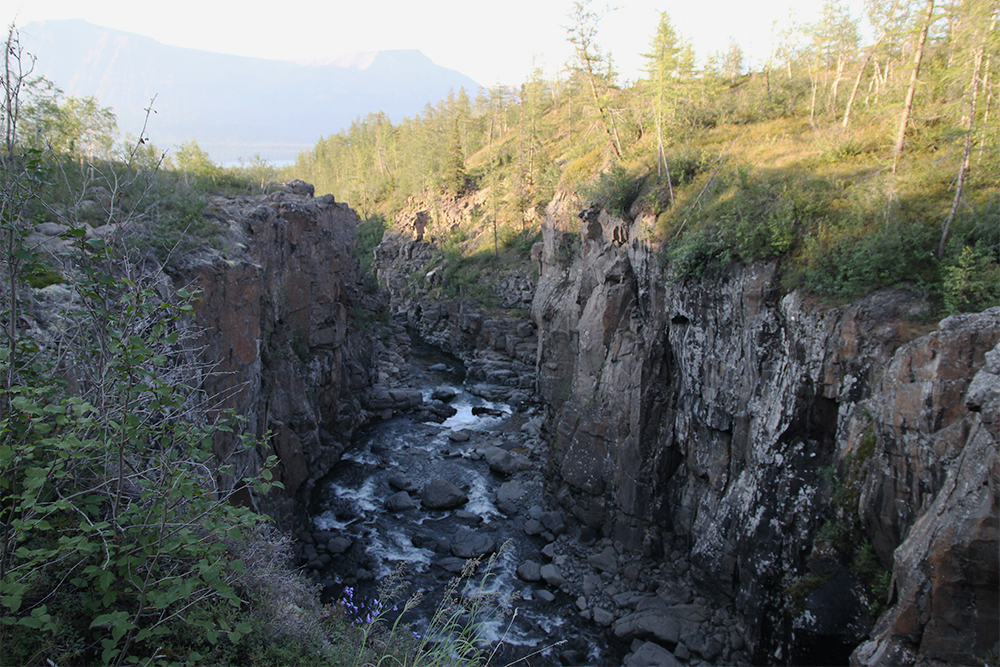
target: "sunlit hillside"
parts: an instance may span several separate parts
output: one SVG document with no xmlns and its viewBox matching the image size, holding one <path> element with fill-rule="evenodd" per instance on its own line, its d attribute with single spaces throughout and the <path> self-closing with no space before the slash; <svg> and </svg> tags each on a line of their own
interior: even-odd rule
<svg viewBox="0 0 1000 667">
<path fill-rule="evenodd" d="M 510 236 L 538 227 L 557 188 L 631 219 L 644 211 L 658 218 L 649 238 L 667 255 L 672 279 L 709 272 L 726 262 L 778 258 L 784 264 L 786 288 L 801 287 L 833 301 L 854 298 L 877 286 L 904 283 L 940 299 L 945 311 L 982 308 L 1000 298 L 1000 176 L 996 91 L 1000 58 L 995 10 L 989 2 L 971 1 L 936 7 L 930 16 L 918 2 L 881 7 L 865 20 L 830 2 L 821 21 L 783 33 L 765 67 L 747 73 L 738 46 L 698 67 L 689 46 L 665 16 L 646 49 L 649 77 L 628 86 L 618 85 L 611 58 L 592 39 L 599 17 L 581 8 L 569 33 L 577 55 L 561 79 L 545 79 L 539 71 L 519 87 L 484 90 L 473 100 L 463 89 L 412 119 L 393 125 L 383 114 L 369 114 L 342 133 L 321 138 L 313 150 L 302 153 L 287 175 L 303 178 L 356 207 L 365 217 L 380 216 L 389 226 L 408 224 L 398 216 L 423 201 L 430 210 L 440 192 L 454 198 L 479 191 L 478 228 L 489 238 L 494 224 Z M 483 249 L 483 239 L 465 244 L 469 252 Z M 865 43 L 861 32 L 877 36 Z"/>
</svg>

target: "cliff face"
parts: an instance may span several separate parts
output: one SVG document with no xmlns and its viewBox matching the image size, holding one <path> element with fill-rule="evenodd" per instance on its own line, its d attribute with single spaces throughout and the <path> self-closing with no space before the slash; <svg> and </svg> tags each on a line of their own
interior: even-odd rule
<svg viewBox="0 0 1000 667">
<path fill-rule="evenodd" d="M 695 570 L 706 589 L 735 604 L 743 618 L 755 661 L 806 664 L 846 655 L 863 640 L 853 659 L 860 664 L 902 664 L 921 660 L 967 662 L 996 650 L 998 585 L 996 413 L 996 360 L 984 370 L 986 355 L 1000 340 L 1000 309 L 949 318 L 925 336 L 912 323 L 926 305 L 904 291 L 883 290 L 849 306 L 827 310 L 795 293 L 781 295 L 775 265 L 734 266 L 710 279 L 668 284 L 642 235 L 650 220 L 627 222 L 590 208 L 579 215 L 556 199 L 548 209 L 533 316 L 538 329 L 538 390 L 549 407 L 548 427 L 553 437 L 552 477 L 561 503 L 582 522 L 651 557 L 660 557 L 665 533 L 687 540 Z M 878 564 L 893 572 L 892 603 L 872 627 L 879 604 L 869 583 Z M 860 565 L 857 554 L 867 549 L 868 563 Z"/>
<path fill-rule="evenodd" d="M 523 276 L 509 276 L 497 282 L 494 288 L 506 314 L 489 313 L 480 308 L 471 299 L 453 298 L 442 301 L 429 295 L 430 291 L 441 283 L 440 267 L 428 271 L 427 267 L 435 261 L 436 246 L 388 231 L 375 251 L 374 266 L 378 273 L 379 282 L 392 296 L 392 311 L 405 315 L 408 327 L 423 339 L 461 358 L 467 369 L 466 383 L 470 391 L 492 400 L 508 400 L 520 404 L 528 399 L 534 387 L 534 369 L 537 350 L 537 338 L 534 325 L 523 310 L 531 301 L 535 286 Z"/>
<path fill-rule="evenodd" d="M 220 438 L 215 444 L 216 455 L 235 464 L 234 478 L 222 481 L 239 489 L 241 477 L 257 473 L 264 457 L 274 453 L 278 460 L 276 476 L 284 485 L 284 498 L 275 498 L 275 513 L 287 516 L 297 502 L 307 502 L 312 485 L 336 463 L 357 426 L 367 417 L 361 402 L 373 383 L 375 343 L 349 326 L 355 304 L 362 298 L 357 263 L 352 257 L 357 215 L 345 205 L 336 203 L 332 195 L 313 199 L 311 187 L 302 183 L 263 198 L 213 199 L 210 211 L 217 222 L 227 225 L 226 251 L 205 253 L 185 259 L 174 281 L 201 290 L 201 299 L 195 306 L 197 324 L 203 328 L 204 358 L 216 366 L 205 382 L 205 391 L 220 398 L 220 407 L 246 417 L 245 433 L 268 438 L 265 450 L 244 450 L 236 437 Z"/>
</svg>

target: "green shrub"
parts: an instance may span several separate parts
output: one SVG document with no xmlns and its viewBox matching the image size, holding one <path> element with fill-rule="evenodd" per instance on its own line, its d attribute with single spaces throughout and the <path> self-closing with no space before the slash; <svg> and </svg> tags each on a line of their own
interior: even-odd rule
<svg viewBox="0 0 1000 667">
<path fill-rule="evenodd" d="M 355 244 L 353 251 L 353 257 L 359 260 L 362 272 L 366 277 L 366 287 L 369 283 L 368 278 L 371 274 L 371 269 L 374 258 L 374 250 L 381 242 L 386 229 L 385 220 L 382 216 L 376 215 L 359 222 L 357 226 L 357 232 Z"/>
<path fill-rule="evenodd" d="M 964 246 L 955 264 L 944 267 L 944 309 L 949 314 L 960 312 L 976 312 L 1000 303 L 1000 265 L 993 253 L 978 245 L 974 247 Z"/>
<path fill-rule="evenodd" d="M 675 241 L 665 246 L 665 258 L 671 280 L 681 280 L 692 277 L 702 278 L 712 274 L 724 265 L 728 256 L 728 246 L 714 226 L 704 226 L 688 232 Z"/>
<path fill-rule="evenodd" d="M 190 295 L 180 291 L 178 303 L 163 302 L 154 288 L 135 278 L 117 278 L 106 271 L 107 247 L 97 238 L 87 244 L 95 263 L 84 262 L 82 279 L 76 286 L 85 305 L 76 315 L 65 314 L 75 345 L 68 354 L 83 393 L 70 394 L 44 353 L 28 341 L 0 349 L 0 371 L 16 380 L 0 389 L 0 403 L 5 407 L 0 425 L 0 469 L 4 470 L 0 516 L 6 535 L 0 584 L 3 595 L 0 664 L 27 664 L 44 657 L 56 662 L 122 664 L 125 659 L 163 657 L 158 664 L 191 662 L 195 644 L 176 639 L 193 634 L 200 642 L 237 641 L 249 628 L 231 612 L 244 604 L 232 583 L 244 565 L 233 553 L 233 545 L 262 521 L 262 517 L 209 492 L 215 476 L 227 470 L 212 458 L 212 438 L 239 428 L 230 417 L 211 421 L 199 418 L 193 389 L 168 378 L 176 346 L 186 344 L 177 319 L 190 311 Z"/>
<path fill-rule="evenodd" d="M 62 274 L 49 266 L 40 263 L 37 264 L 27 273 L 26 280 L 29 286 L 35 289 L 41 289 L 48 286 L 65 282 L 65 280 Z"/>
<path fill-rule="evenodd" d="M 935 230 L 926 226 L 911 226 L 905 234 L 895 227 L 877 226 L 873 229 L 846 230 L 838 234 L 810 234 L 805 238 L 803 251 L 797 259 L 798 267 L 792 273 L 792 287 L 796 282 L 810 291 L 844 301 L 859 298 L 878 286 L 892 286 L 904 281 L 927 284 L 937 282 L 937 265 L 933 256 L 935 244 Z"/>
<path fill-rule="evenodd" d="M 539 230 L 524 229 L 519 231 L 512 227 L 504 227 L 500 236 L 499 242 L 500 248 L 504 251 L 512 252 L 516 257 L 523 260 L 528 258 L 533 247 L 537 242 L 541 241 L 542 236 Z"/>
<path fill-rule="evenodd" d="M 642 178 L 638 179 L 631 175 L 626 167 L 616 162 L 609 171 L 601 173 L 593 184 L 583 189 L 584 198 L 600 205 L 610 213 L 619 217 L 627 215 L 632 205 L 638 197 L 642 184 Z"/>
</svg>

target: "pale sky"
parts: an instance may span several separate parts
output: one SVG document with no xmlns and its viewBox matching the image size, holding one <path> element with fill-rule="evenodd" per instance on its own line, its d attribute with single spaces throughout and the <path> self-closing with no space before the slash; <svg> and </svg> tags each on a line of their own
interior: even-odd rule
<svg viewBox="0 0 1000 667">
<path fill-rule="evenodd" d="M 18 26 L 37 20 L 79 18 L 98 25 L 149 36 L 165 44 L 231 54 L 285 60 L 323 59 L 345 53 L 397 49 L 418 49 L 438 65 L 461 72 L 487 87 L 497 83 L 515 85 L 525 81 L 535 62 L 549 77 L 562 68 L 571 53 L 565 29 L 572 0 L 301 0 L 290 2 L 243 0 L 0 0 L 0 19 L 5 27 L 15 20 Z M 699 59 L 727 48 L 733 38 L 758 68 L 769 55 L 773 20 L 787 26 L 790 14 L 798 24 L 815 20 L 823 0 L 619 0 L 617 7 L 603 19 L 597 41 L 605 52 L 610 52 L 622 79 L 634 80 L 642 76 L 643 58 L 659 19 L 659 11 L 666 11 L 679 34 L 692 40 Z M 607 6 L 604 0 L 594 0 L 594 8 Z"/>
</svg>

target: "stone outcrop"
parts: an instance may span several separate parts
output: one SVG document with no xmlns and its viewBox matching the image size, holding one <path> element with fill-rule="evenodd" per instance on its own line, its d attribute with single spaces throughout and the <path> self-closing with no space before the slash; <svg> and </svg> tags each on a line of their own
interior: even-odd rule
<svg viewBox="0 0 1000 667">
<path fill-rule="evenodd" d="M 515 309 L 502 314 L 485 311 L 469 298 L 440 298 L 438 291 L 444 278 L 441 265 L 435 266 L 440 250 L 429 243 L 415 240 L 403 234 L 388 231 L 375 251 L 374 267 L 378 270 L 379 283 L 392 295 L 392 311 L 404 315 L 409 329 L 426 341 L 459 357 L 467 368 L 466 382 L 468 390 L 490 400 L 522 402 L 534 392 L 537 339 L 534 323 L 525 314 L 518 314 L 516 306 L 526 310 L 534 291 L 534 285 L 527 278 L 511 275 L 495 282 L 493 287 L 502 306 Z"/>
<path fill-rule="evenodd" d="M 897 354 L 880 388 L 877 421 L 890 432 L 882 439 L 889 446 L 877 456 L 862 499 L 874 532 L 904 537 L 894 552 L 895 604 L 879 620 L 872 638 L 857 649 L 851 662 L 861 665 L 924 663 L 965 664 L 973 657 L 995 655 L 1000 622 L 1000 580 L 997 563 L 1000 552 L 1000 459 L 997 448 L 1000 410 L 1000 345 L 981 357 L 984 317 L 966 315 L 947 319 L 939 331 L 904 348 Z M 916 484 L 907 485 L 898 475 L 910 475 Z M 993 328 L 1000 315 L 994 308 Z"/>
<path fill-rule="evenodd" d="M 376 365 L 376 342 L 351 328 L 352 314 L 364 297 L 357 263 L 352 257 L 357 215 L 330 195 L 313 198 L 310 185 L 298 182 L 277 193 L 261 197 L 213 198 L 206 214 L 228 229 L 221 250 L 203 250 L 174 263 L 174 283 L 200 290 L 201 298 L 195 306 L 196 323 L 203 329 L 204 357 L 215 369 L 205 381 L 205 391 L 220 398 L 219 407 L 245 417 L 245 433 L 267 439 L 263 449 L 243 451 L 236 436 L 217 439 L 215 455 L 236 465 L 233 483 L 239 492 L 240 478 L 258 473 L 262 460 L 272 454 L 277 456 L 276 478 L 284 484 L 284 500 L 275 497 L 274 513 L 287 516 L 294 508 L 293 498 L 303 502 L 313 486 L 339 459 L 355 428 L 366 419 Z"/>
<path fill-rule="evenodd" d="M 747 648 L 755 662 L 800 664 L 852 658 L 857 664 L 969 663 L 997 651 L 997 362 L 985 359 L 1000 339 L 1000 309 L 949 318 L 935 328 L 917 324 L 929 307 L 906 290 L 882 290 L 843 308 L 826 308 L 797 293 L 783 294 L 776 264 L 734 265 L 707 279 L 669 282 L 644 237 L 653 220 L 617 220 L 596 207 L 577 214 L 560 198 L 550 205 L 539 249 L 540 276 L 531 312 L 538 330 L 537 379 L 539 394 L 549 407 L 547 426 L 553 440 L 550 474 L 559 501 L 580 523 L 652 558 L 664 557 L 664 544 L 686 543 L 695 576 L 705 591 L 734 603 L 746 629 Z M 892 571 L 892 598 L 877 620 L 870 616 L 882 603 L 858 560 L 867 548 L 870 568 Z"/>
</svg>

